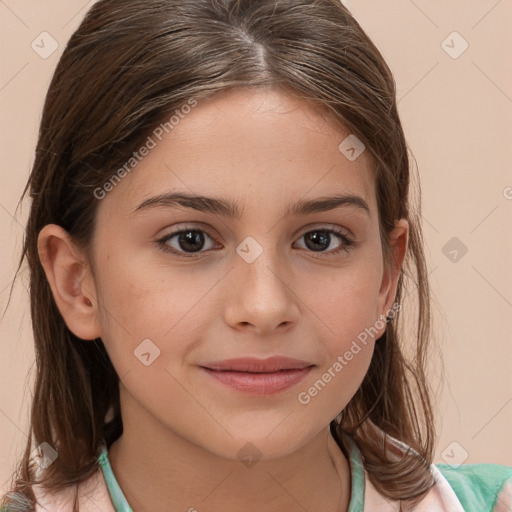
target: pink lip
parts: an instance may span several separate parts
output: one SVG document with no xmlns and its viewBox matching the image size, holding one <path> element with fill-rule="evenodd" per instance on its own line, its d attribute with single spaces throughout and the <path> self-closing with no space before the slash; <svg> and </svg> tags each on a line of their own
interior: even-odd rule
<svg viewBox="0 0 512 512">
<path fill-rule="evenodd" d="M 271 395 L 285 390 L 297 384 L 307 375 L 314 365 L 303 361 L 282 356 L 276 356 L 265 359 L 251 358 L 239 358 L 209 363 L 199 366 L 202 370 L 222 383 L 243 392 L 259 395 Z"/>
<path fill-rule="evenodd" d="M 272 372 L 264 372 L 258 373 L 223 370 L 214 370 L 204 367 L 200 367 L 202 371 L 207 373 L 222 383 L 232 388 L 242 392 L 258 395 L 270 395 L 278 393 L 287 389 L 299 383 L 311 370 L 314 366 L 309 366 L 304 368 L 283 370 Z"/>
</svg>

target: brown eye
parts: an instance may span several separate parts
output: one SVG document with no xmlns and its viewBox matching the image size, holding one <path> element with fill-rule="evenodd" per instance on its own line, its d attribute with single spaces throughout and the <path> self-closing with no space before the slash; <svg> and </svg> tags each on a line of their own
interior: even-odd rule
<svg viewBox="0 0 512 512">
<path fill-rule="evenodd" d="M 185 228 L 169 234 L 157 241 L 164 251 L 186 256 L 187 253 L 193 256 L 203 251 L 202 250 L 205 246 L 205 241 L 207 238 L 215 242 L 205 231 L 195 228 Z"/>
<path fill-rule="evenodd" d="M 321 253 L 326 252 L 329 254 L 336 254 L 342 251 L 348 251 L 354 245 L 354 241 L 342 232 L 337 230 L 329 229 L 315 229 L 317 230 L 312 230 L 304 234 L 301 238 L 304 238 L 305 242 L 306 248 L 314 252 L 319 252 Z M 333 242 L 333 237 L 339 241 L 340 243 L 337 248 L 327 250 Z"/>
<path fill-rule="evenodd" d="M 198 257 L 203 253 L 215 247 L 216 240 L 205 231 L 195 227 L 188 228 L 186 227 L 166 235 L 157 242 L 163 251 L 187 258 Z M 321 256 L 329 256 L 337 254 L 341 252 L 348 252 L 356 243 L 344 233 L 335 229 L 319 228 L 305 233 L 302 237 L 305 241 L 305 247 L 309 252 L 317 253 Z M 212 241 L 211 246 L 206 248 L 208 238 Z M 329 249 L 333 244 L 334 248 Z M 339 244 L 335 244 L 336 240 Z"/>
</svg>

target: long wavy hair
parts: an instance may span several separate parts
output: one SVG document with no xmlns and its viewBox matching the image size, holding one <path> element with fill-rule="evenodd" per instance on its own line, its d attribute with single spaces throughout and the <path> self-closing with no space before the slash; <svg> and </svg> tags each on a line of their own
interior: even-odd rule
<svg viewBox="0 0 512 512">
<path fill-rule="evenodd" d="M 18 272 L 26 259 L 30 273 L 31 316 L 35 343 L 36 373 L 30 416 L 30 439 L 12 478 L 11 490 L 2 497 L 5 510 L 34 510 L 33 484 L 39 484 L 47 491 L 57 491 L 84 481 L 98 469 L 97 452 L 103 438 L 110 445 L 123 431 L 119 399 L 119 380 L 101 339 L 85 342 L 70 332 L 57 308 L 38 255 L 37 240 L 42 227 L 52 222 L 65 228 L 80 246 L 89 247 L 94 233 L 97 201 L 94 191 L 102 187 L 163 120 L 193 97 L 198 101 L 230 88 L 270 86 L 282 89 L 316 105 L 364 143 L 373 163 L 384 261 L 390 262 L 389 234 L 398 218 L 407 218 L 410 228 L 408 247 L 394 300 L 401 305 L 404 294 L 414 293 L 418 303 L 413 330 L 402 340 L 399 311 L 391 318 L 375 349 L 367 375 L 353 398 L 329 427 L 339 445 L 343 430 L 357 440 L 367 472 L 376 488 L 388 498 L 418 501 L 434 483 L 429 467 L 432 462 L 435 436 L 431 397 L 426 374 L 426 357 L 431 331 L 430 295 L 420 220 L 421 191 L 417 185 L 417 204 L 411 204 L 409 152 L 397 110 L 395 79 L 381 54 L 346 7 L 337 0 L 100 0 L 93 5 L 67 44 L 55 72 L 45 100 L 33 167 L 21 199 L 30 191 L 31 205 Z M 58 450 L 58 458 L 39 476 L 30 453 L 44 441 Z M 412 448 L 402 459 L 393 458 L 372 430 L 374 425 Z"/>
</svg>

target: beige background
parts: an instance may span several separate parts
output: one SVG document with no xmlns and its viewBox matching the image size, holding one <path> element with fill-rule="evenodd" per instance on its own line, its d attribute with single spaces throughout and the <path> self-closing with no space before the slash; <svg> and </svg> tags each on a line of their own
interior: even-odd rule
<svg viewBox="0 0 512 512">
<path fill-rule="evenodd" d="M 512 464 L 512 342 L 511 330 L 512 310 L 512 239 L 511 232 L 512 202 L 512 179 L 510 156 L 512 113 L 512 86 L 510 61 L 512 12 L 511 0 L 392 0 L 384 2 L 365 0 L 347 0 L 346 4 L 382 52 L 396 77 L 400 112 L 408 141 L 417 161 L 423 192 L 423 225 L 427 246 L 428 265 L 435 299 L 435 336 L 445 360 L 444 384 L 437 402 L 439 438 L 436 460 L 454 464 L 484 462 Z M 0 79 L 1 135 L 0 235 L 2 240 L 0 262 L 0 311 L 4 313 L 20 249 L 28 205 L 14 212 L 31 167 L 44 96 L 62 49 L 90 5 L 79 0 L 47 0 L 43 3 L 24 0 L 0 0 L 2 59 Z M 1 354 L 0 373 L 0 482 L 4 490 L 15 460 L 20 457 L 26 440 L 32 376 L 29 372 L 34 360 L 25 273 L 14 287 L 11 302 L 0 323 Z M 39 52 L 51 49 L 49 36 L 40 34 L 47 31 L 60 45 L 46 60 L 30 47 L 34 40 Z M 438 366 L 433 369 L 433 387 L 438 387 Z M 466 42 L 470 46 L 459 56 Z M 461 244 L 468 248 L 462 256 Z"/>
</svg>

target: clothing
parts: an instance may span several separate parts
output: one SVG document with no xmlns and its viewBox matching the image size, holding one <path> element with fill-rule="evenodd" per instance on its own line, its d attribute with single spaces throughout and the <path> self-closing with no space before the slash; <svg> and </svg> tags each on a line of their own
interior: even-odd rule
<svg viewBox="0 0 512 512">
<path fill-rule="evenodd" d="M 413 512 L 512 512 L 512 467 L 492 464 L 482 464 L 462 465 L 457 467 L 446 464 L 438 464 L 430 466 L 437 482 L 415 508 Z M 109 461 L 106 443 L 102 444 L 98 457 L 99 467 L 96 473 L 79 486 L 79 500 L 80 512 L 133 512 L 128 503 L 116 479 Z M 396 512 L 400 510 L 398 502 L 389 500 L 379 493 L 370 480 L 364 468 L 360 450 L 352 438 L 345 434 L 342 444 L 348 449 L 351 477 L 351 494 L 349 512 Z M 36 512 L 72 512 L 72 492 L 62 493 L 57 496 L 44 496 L 34 487 L 34 492 L 40 504 L 35 508 Z M 338 470 L 344 454 L 331 436 L 328 441 L 336 448 L 330 453 Z M 398 454 L 408 447 L 402 443 L 388 436 L 391 449 Z"/>
</svg>

